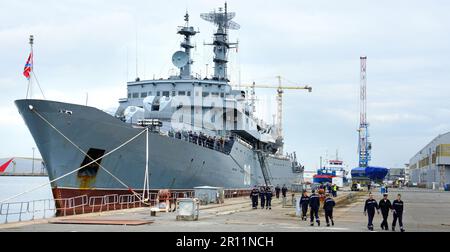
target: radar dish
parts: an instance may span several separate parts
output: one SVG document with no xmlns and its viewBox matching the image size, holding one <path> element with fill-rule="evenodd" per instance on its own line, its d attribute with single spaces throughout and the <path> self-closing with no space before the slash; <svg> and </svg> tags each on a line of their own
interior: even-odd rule
<svg viewBox="0 0 450 252">
<path fill-rule="evenodd" d="M 211 13 L 204 13 L 200 14 L 200 17 L 205 20 L 209 22 L 211 22 L 219 26 L 225 26 L 225 27 L 230 29 L 237 30 L 240 28 L 240 25 L 233 21 L 230 21 L 237 15 L 233 12 L 224 14 L 226 13 L 218 12 L 220 13 L 213 12 L 209 12 Z"/>
<path fill-rule="evenodd" d="M 189 58 L 186 52 L 182 51 L 178 51 L 174 53 L 172 57 L 172 62 L 175 66 L 179 68 L 183 67 L 188 63 L 189 59 Z"/>
<path fill-rule="evenodd" d="M 214 13 L 203 13 L 199 16 L 203 19 L 210 22 L 215 22 L 216 14 Z"/>
<path fill-rule="evenodd" d="M 228 24 L 228 28 L 231 29 L 236 30 L 240 29 L 240 25 L 233 21 L 229 21 Z"/>
</svg>

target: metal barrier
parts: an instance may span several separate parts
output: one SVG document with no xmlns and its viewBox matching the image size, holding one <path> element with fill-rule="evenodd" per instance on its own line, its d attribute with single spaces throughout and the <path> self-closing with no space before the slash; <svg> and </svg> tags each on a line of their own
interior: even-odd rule
<svg viewBox="0 0 450 252">
<path fill-rule="evenodd" d="M 22 218 L 26 215 L 31 218 L 28 219 L 33 221 L 38 213 L 42 212 L 42 218 L 46 218 L 48 210 L 53 212 L 52 217 L 56 210 L 53 199 L 43 199 L 39 200 L 28 201 L 18 202 L 14 202 L 2 203 L 0 206 L 0 217 L 4 217 L 5 219 L 3 223 L 8 223 L 11 216 L 18 216 L 18 221 L 22 221 Z M 42 208 L 37 208 L 36 205 L 40 206 L 41 204 Z"/>
<path fill-rule="evenodd" d="M 12 216 L 17 216 L 17 220 L 13 221 L 23 221 L 26 214 L 27 220 L 33 220 L 37 217 L 45 219 L 45 218 L 57 216 L 64 216 L 106 211 L 113 210 L 133 208 L 147 206 L 155 206 L 158 202 L 158 193 L 150 193 L 144 204 L 142 194 L 123 194 L 125 195 L 114 194 L 99 196 L 92 196 L 82 195 L 70 198 L 50 199 L 45 199 L 29 201 L 1 203 L 0 208 L 0 223 L 4 216 L 4 223 L 9 223 Z M 178 198 L 194 198 L 194 191 L 174 191 L 176 192 L 171 192 L 169 200 L 174 204 Z M 40 212 L 42 216 L 38 216 Z"/>
</svg>

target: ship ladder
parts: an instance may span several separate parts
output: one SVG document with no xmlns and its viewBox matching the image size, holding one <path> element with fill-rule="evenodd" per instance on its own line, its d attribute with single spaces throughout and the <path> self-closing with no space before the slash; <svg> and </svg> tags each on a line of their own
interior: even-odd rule
<svg viewBox="0 0 450 252">
<path fill-rule="evenodd" d="M 267 167 L 266 159 L 264 155 L 261 151 L 257 151 L 258 157 L 260 163 L 263 176 L 265 183 L 266 186 L 270 186 L 271 184 L 269 176 L 269 173 Z"/>
</svg>

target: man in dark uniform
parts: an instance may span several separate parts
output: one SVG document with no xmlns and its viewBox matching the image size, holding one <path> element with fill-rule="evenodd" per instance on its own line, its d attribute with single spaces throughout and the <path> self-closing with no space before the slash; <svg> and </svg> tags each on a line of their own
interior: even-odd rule
<svg viewBox="0 0 450 252">
<path fill-rule="evenodd" d="M 400 231 L 403 232 L 405 231 L 403 227 L 402 217 L 403 215 L 403 209 L 404 207 L 403 202 L 401 199 L 401 195 L 399 194 L 398 193 L 396 201 L 395 199 L 392 204 L 393 214 L 392 231 L 395 231 L 395 228 L 397 220 L 397 218 L 399 223 L 400 229 Z"/>
<path fill-rule="evenodd" d="M 369 230 L 373 231 L 373 220 L 375 213 L 375 209 L 379 215 L 378 204 L 377 202 L 374 198 L 373 200 L 373 196 L 370 192 L 369 195 L 369 199 L 366 200 L 364 208 L 364 215 L 368 215 L 368 226 L 367 226 Z"/>
<path fill-rule="evenodd" d="M 307 220 L 307 216 L 306 216 L 308 208 L 310 197 L 308 196 L 306 191 L 303 191 L 303 193 L 300 199 L 299 204 L 302 211 L 302 217 L 301 215 L 302 220 L 306 221 Z"/>
<path fill-rule="evenodd" d="M 388 194 L 386 193 L 384 194 L 383 195 L 383 199 L 380 200 L 379 204 L 378 204 L 382 214 L 383 220 L 381 224 L 381 229 L 388 230 L 388 223 L 387 219 L 388 219 L 389 212 L 392 208 L 392 205 L 389 199 L 388 198 Z"/>
<path fill-rule="evenodd" d="M 312 190 L 312 193 L 309 200 L 310 214 L 310 226 L 314 226 L 314 216 L 318 225 L 319 226 L 320 226 L 320 222 L 318 213 L 320 205 L 320 200 L 319 195 L 315 194 L 315 190 Z"/>
<path fill-rule="evenodd" d="M 278 200 L 280 192 L 280 188 L 278 184 L 277 185 L 275 188 L 276 197 Z"/>
<path fill-rule="evenodd" d="M 282 197 L 285 198 L 288 190 L 286 186 L 284 184 L 281 190 L 282 193 Z"/>
<path fill-rule="evenodd" d="M 252 207 L 253 209 L 257 209 L 258 203 L 259 192 L 256 186 L 255 184 L 255 186 L 252 190 L 250 196 L 250 197 L 252 201 Z"/>
<path fill-rule="evenodd" d="M 273 193 L 270 187 L 268 187 L 270 186 L 266 187 L 266 209 L 272 210 L 271 209 L 271 202 L 273 194 Z"/>
<path fill-rule="evenodd" d="M 265 191 L 265 187 L 260 187 L 260 192 L 261 208 L 264 209 L 265 207 L 265 202 L 266 204 L 265 196 L 266 192 Z"/>
<path fill-rule="evenodd" d="M 323 208 L 325 212 L 325 217 L 327 225 L 328 228 L 330 226 L 329 221 L 330 219 L 331 221 L 331 225 L 334 226 L 333 213 L 333 209 L 335 205 L 335 201 L 333 199 L 330 195 L 331 194 L 326 194 L 326 198 L 324 202 Z"/>
</svg>

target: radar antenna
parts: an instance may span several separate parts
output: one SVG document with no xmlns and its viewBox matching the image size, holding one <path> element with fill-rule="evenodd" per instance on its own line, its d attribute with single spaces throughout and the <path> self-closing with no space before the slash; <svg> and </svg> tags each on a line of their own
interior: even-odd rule
<svg viewBox="0 0 450 252">
<path fill-rule="evenodd" d="M 172 61 L 174 65 L 180 69 L 180 78 L 187 79 L 191 78 L 191 65 L 193 64 L 193 60 L 191 58 L 191 49 L 195 48 L 191 43 L 191 37 L 199 33 L 199 31 L 195 31 L 193 27 L 189 25 L 189 15 L 186 11 L 185 17 L 184 15 L 185 26 L 180 26 L 177 33 L 184 36 L 184 41 L 180 45 L 185 51 L 176 51 L 172 57 Z"/>
<path fill-rule="evenodd" d="M 215 55 L 213 60 L 215 64 L 214 70 L 214 74 L 213 79 L 218 80 L 224 80 L 228 82 L 227 75 L 228 50 L 234 48 L 239 44 L 237 42 L 233 43 L 228 41 L 228 29 L 236 30 L 240 29 L 240 25 L 233 21 L 230 21 L 237 15 L 233 12 L 228 12 L 227 7 L 227 3 L 225 3 L 224 9 L 220 8 L 218 12 L 214 11 L 209 13 L 204 13 L 200 15 L 201 18 L 209 22 L 214 23 L 218 27 L 217 31 L 214 35 L 214 39 L 213 43 L 204 45 L 210 45 L 214 46 L 214 53 Z"/>
</svg>

